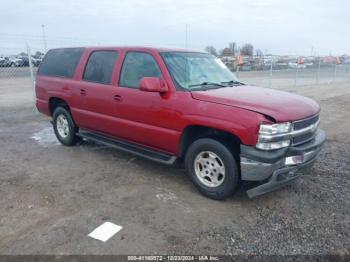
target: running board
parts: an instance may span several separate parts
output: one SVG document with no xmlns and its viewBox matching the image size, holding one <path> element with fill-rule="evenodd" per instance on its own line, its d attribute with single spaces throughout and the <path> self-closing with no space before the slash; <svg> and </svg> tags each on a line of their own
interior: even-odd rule
<svg viewBox="0 0 350 262">
<path fill-rule="evenodd" d="M 165 164 L 170 165 L 174 164 L 176 160 L 176 156 L 157 151 L 146 147 L 143 147 L 139 145 L 114 138 L 97 133 L 85 130 L 80 130 L 76 135 L 86 139 L 91 140 L 95 142 L 101 143 L 106 145 L 126 152 L 148 159 Z"/>
</svg>

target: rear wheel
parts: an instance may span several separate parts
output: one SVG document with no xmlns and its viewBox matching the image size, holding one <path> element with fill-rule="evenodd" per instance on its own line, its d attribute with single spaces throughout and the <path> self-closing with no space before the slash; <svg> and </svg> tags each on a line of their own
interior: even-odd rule
<svg viewBox="0 0 350 262">
<path fill-rule="evenodd" d="M 197 189 L 204 195 L 210 198 L 220 200 L 224 199 L 232 195 L 235 191 L 238 185 L 239 179 L 239 175 L 236 161 L 228 148 L 220 142 L 213 139 L 206 138 L 195 141 L 187 151 L 185 159 L 185 165 L 187 172 Z"/>
<path fill-rule="evenodd" d="M 59 106 L 54 110 L 53 117 L 53 125 L 55 134 L 57 138 L 63 145 L 70 146 L 74 145 L 79 141 L 79 137 L 76 134 L 78 130 L 78 128 L 75 124 L 69 112 L 66 108 Z"/>
</svg>

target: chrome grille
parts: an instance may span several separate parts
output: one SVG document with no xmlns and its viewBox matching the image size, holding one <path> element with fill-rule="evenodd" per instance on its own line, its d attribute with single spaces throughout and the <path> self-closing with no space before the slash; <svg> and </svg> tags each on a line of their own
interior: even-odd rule
<svg viewBox="0 0 350 262">
<path fill-rule="evenodd" d="M 312 139 L 313 139 L 313 138 L 315 134 L 314 132 L 311 132 L 309 133 L 295 137 L 293 138 L 292 143 L 294 145 L 296 145 L 304 143 Z"/>
<path fill-rule="evenodd" d="M 319 121 L 319 114 L 314 116 L 306 119 L 300 120 L 293 122 L 293 132 L 291 133 L 294 133 L 292 140 L 292 145 L 299 145 L 307 142 L 313 139 L 316 133 Z"/>
<path fill-rule="evenodd" d="M 293 122 L 293 130 L 299 130 L 307 127 L 313 124 L 314 124 L 319 121 L 319 115 L 315 115 L 317 116 L 314 116 L 310 118 L 305 119 Z"/>
</svg>

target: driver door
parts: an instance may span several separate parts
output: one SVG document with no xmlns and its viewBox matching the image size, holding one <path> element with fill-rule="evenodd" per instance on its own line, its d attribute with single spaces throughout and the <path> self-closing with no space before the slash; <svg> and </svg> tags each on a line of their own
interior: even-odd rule
<svg viewBox="0 0 350 262">
<path fill-rule="evenodd" d="M 128 51 L 125 55 L 120 74 L 119 83 L 117 89 L 117 93 L 119 100 L 115 105 L 115 115 L 118 119 L 119 123 L 119 127 L 118 132 L 120 137 L 143 145 L 148 146 L 171 153 L 177 151 L 177 144 L 179 135 L 178 131 L 172 129 L 175 118 L 175 112 L 172 101 L 172 97 L 164 96 L 157 92 L 147 92 L 139 90 L 140 80 L 144 77 L 153 77 L 162 78 L 162 73 L 158 64 L 153 55 L 147 52 L 133 51 Z"/>
</svg>

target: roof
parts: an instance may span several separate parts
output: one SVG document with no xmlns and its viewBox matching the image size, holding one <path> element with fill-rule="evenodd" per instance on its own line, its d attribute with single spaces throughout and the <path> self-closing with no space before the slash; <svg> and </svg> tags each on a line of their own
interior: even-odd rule
<svg viewBox="0 0 350 262">
<path fill-rule="evenodd" d="M 84 47 L 82 46 L 80 47 L 72 47 L 75 48 L 83 48 L 95 50 L 112 49 L 136 49 L 146 51 L 166 52 L 171 52 L 169 51 L 176 52 L 194 52 L 207 53 L 203 51 L 179 48 L 165 48 L 161 47 L 145 46 L 88 46 Z M 60 48 L 53 48 L 56 49 L 62 49 Z M 71 47 L 67 47 L 65 48 L 69 48 Z"/>
</svg>

